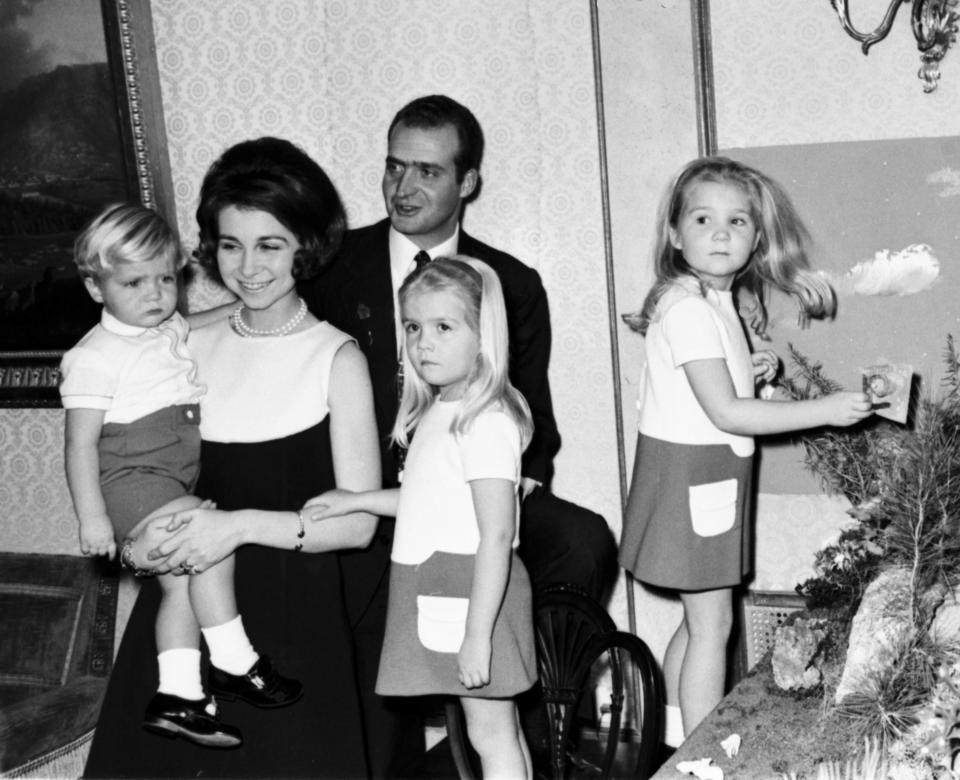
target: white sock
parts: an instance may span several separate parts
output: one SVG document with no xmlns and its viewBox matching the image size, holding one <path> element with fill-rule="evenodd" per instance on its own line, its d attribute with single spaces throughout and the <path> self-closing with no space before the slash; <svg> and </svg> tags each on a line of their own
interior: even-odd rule
<svg viewBox="0 0 960 780">
<path fill-rule="evenodd" d="M 204 698 L 204 694 L 200 671 L 200 650 L 191 648 L 176 648 L 158 653 L 159 681 L 158 692 L 190 700 L 199 700 Z"/>
<path fill-rule="evenodd" d="M 680 706 L 666 705 L 664 742 L 667 746 L 675 748 L 680 746 L 684 741 L 685 737 Z"/>
<path fill-rule="evenodd" d="M 233 675 L 245 675 L 259 659 L 243 627 L 241 616 L 237 615 L 234 619 L 218 626 L 200 629 L 209 648 L 211 663 L 219 669 Z"/>
</svg>

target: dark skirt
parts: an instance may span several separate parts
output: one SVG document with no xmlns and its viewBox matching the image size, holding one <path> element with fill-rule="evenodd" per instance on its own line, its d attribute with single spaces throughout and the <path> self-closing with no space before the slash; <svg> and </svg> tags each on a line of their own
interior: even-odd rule
<svg viewBox="0 0 960 780">
<path fill-rule="evenodd" d="M 621 565 L 643 583 L 675 590 L 698 591 L 731 587 L 739 584 L 751 571 L 751 522 L 753 457 L 738 457 L 727 445 L 683 445 L 656 439 L 639 434 L 634 470 L 625 516 L 619 558 Z"/>
<path fill-rule="evenodd" d="M 377 694 L 388 696 L 444 694 L 485 698 L 509 698 L 532 687 L 537 678 L 530 581 L 526 569 L 515 552 L 512 556 L 509 581 L 493 634 L 490 684 L 480 688 L 467 689 L 459 681 L 458 655 L 474 571 L 475 556 L 436 552 L 419 566 L 392 563 L 387 624 L 376 689 Z"/>
</svg>

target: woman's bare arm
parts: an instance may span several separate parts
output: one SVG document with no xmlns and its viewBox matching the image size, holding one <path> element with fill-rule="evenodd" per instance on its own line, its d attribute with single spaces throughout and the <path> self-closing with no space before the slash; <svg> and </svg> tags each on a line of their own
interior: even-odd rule
<svg viewBox="0 0 960 780">
<path fill-rule="evenodd" d="M 156 573 L 175 570 L 183 563 L 206 568 L 246 544 L 301 550 L 307 553 L 366 547 L 376 531 L 377 517 L 371 513 L 359 512 L 317 523 L 310 523 L 308 512 L 277 512 L 249 509 L 225 512 L 200 507 L 156 520 L 140 531 L 135 542 L 136 560 L 160 560 Z M 380 489 L 380 461 L 370 381 L 365 359 L 353 342 L 341 346 L 333 362 L 328 393 L 334 474 L 338 488 L 353 491 Z"/>
</svg>

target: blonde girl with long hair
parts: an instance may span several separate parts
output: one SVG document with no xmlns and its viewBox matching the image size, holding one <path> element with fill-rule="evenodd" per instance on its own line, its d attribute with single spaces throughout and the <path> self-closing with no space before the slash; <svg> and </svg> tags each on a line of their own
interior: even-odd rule
<svg viewBox="0 0 960 780">
<path fill-rule="evenodd" d="M 534 685 L 536 674 L 530 582 L 518 555 L 518 507 L 521 455 L 532 434 L 531 414 L 521 394 L 509 383 L 507 321 L 499 278 L 485 263 L 461 256 L 434 260 L 403 282 L 399 295 L 404 340 L 402 397 L 392 437 L 406 452 L 401 488 L 360 493 L 332 491 L 315 500 L 323 509 L 312 516 L 316 521 L 361 510 L 397 517 L 392 559 L 387 625 L 376 691 L 384 696 L 457 695 L 463 704 L 470 741 L 480 756 L 484 778 L 532 778 L 532 768 L 513 697 Z"/>
<path fill-rule="evenodd" d="M 841 392 L 811 400 L 785 402 L 756 398 L 756 384 L 774 379 L 780 363 L 769 349 L 753 352 L 744 332 L 747 324 L 761 338 L 767 326 L 766 300 L 774 288 L 794 298 L 802 319 L 833 316 L 837 302 L 827 282 L 809 270 L 806 229 L 786 193 L 773 179 L 750 167 L 720 156 L 697 159 L 683 169 L 668 191 L 659 214 L 655 282 L 640 312 L 624 319 L 645 338 L 646 363 L 641 398 L 638 443 L 619 556 L 621 564 L 641 582 L 680 594 L 684 615 L 667 648 L 663 667 L 667 691 L 667 745 L 676 747 L 720 700 L 724 691 L 727 646 L 733 618 L 732 591 L 750 571 L 750 510 L 755 436 L 828 425 L 849 426 L 871 414 L 869 399 L 862 392 Z"/>
</svg>

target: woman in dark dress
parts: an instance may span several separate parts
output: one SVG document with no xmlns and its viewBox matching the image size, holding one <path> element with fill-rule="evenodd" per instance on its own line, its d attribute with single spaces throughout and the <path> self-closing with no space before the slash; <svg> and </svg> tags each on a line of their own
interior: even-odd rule
<svg viewBox="0 0 960 780">
<path fill-rule="evenodd" d="M 355 680 L 350 629 L 344 608 L 339 560 L 334 551 L 366 546 L 375 531 L 376 517 L 357 513 L 341 522 L 312 523 L 300 509 L 309 498 L 335 486 L 358 490 L 380 487 L 379 459 L 369 378 L 363 356 L 351 338 L 309 314 L 296 292 L 296 279 L 314 273 L 336 251 L 344 224 L 343 208 L 329 178 L 304 152 L 286 141 L 264 137 L 230 147 L 205 176 L 197 217 L 200 229 L 199 261 L 240 300 L 193 330 L 188 341 L 208 390 L 201 407 L 201 476 L 197 494 L 216 503 L 218 510 L 202 510 L 152 522 L 131 544 L 131 557 L 138 567 L 160 571 L 202 569 L 236 550 L 236 593 L 249 633 L 280 670 L 304 684 L 303 699 L 283 709 L 256 708 L 243 700 L 220 702 L 218 717 L 188 712 L 183 727 L 217 728 L 217 718 L 241 729 L 244 745 L 231 751 L 202 748 L 185 738 L 165 739 L 142 729 L 140 708 L 158 684 L 141 662 L 153 642 L 153 624 L 159 592 L 153 579 L 145 579 L 121 644 L 86 767 L 86 777 L 367 777 L 359 696 Z"/>
</svg>

